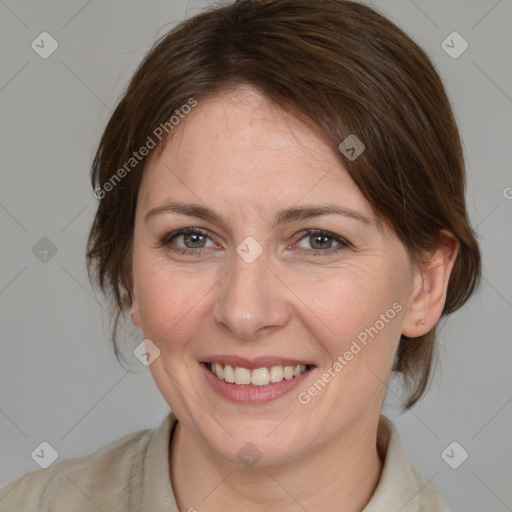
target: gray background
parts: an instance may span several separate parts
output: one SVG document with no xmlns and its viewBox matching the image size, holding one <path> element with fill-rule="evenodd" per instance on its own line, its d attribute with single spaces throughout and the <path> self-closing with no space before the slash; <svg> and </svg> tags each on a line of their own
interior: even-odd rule
<svg viewBox="0 0 512 512">
<path fill-rule="evenodd" d="M 89 185 L 89 165 L 105 124 L 132 72 L 157 36 L 206 5 L 204 1 L 53 0 L 48 2 L 0 0 L 0 137 L 1 159 L 0 220 L 1 234 L 0 312 L 1 318 L 0 485 L 38 468 L 30 454 L 43 441 L 49 442 L 63 459 L 90 451 L 122 435 L 158 425 L 168 410 L 147 369 L 131 356 L 124 370 L 114 357 L 109 341 L 109 320 L 100 299 L 89 286 L 84 263 L 85 242 L 96 204 Z M 409 461 L 440 489 L 453 510 L 497 512 L 512 510 L 512 354 L 511 219 L 512 202 L 511 147 L 512 80 L 510 66 L 512 7 L 511 0 L 432 1 L 385 0 L 373 4 L 402 27 L 434 58 L 454 105 L 464 142 L 468 166 L 468 203 L 472 222 L 477 228 L 484 256 L 484 278 L 481 289 L 464 309 L 445 321 L 440 338 L 441 361 L 430 394 L 411 411 L 400 415 L 394 384 L 384 411 L 398 426 Z M 49 32 L 60 46 L 48 59 L 42 59 L 30 46 L 42 31 Z M 470 454 L 458 470 L 449 467 L 440 454 L 454 440 Z M 457 30 L 470 46 L 457 60 L 446 54 L 440 43 Z M 50 238 L 58 252 L 43 263 L 31 250 L 42 237 Z M 143 339 L 136 332 L 126 333 L 127 353 Z"/>
</svg>

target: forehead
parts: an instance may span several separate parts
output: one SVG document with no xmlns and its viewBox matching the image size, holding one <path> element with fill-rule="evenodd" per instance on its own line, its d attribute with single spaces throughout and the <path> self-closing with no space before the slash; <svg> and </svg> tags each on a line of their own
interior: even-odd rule
<svg viewBox="0 0 512 512">
<path fill-rule="evenodd" d="M 371 209 L 344 167 L 340 156 L 321 134 L 268 100 L 253 89 L 246 88 L 224 93 L 200 102 L 177 126 L 160 154 L 153 154 L 147 164 L 139 193 L 139 204 L 149 208 L 171 199 L 202 201 L 212 207 L 221 209 L 234 204 L 248 211 L 255 208 L 268 209 L 304 202 L 334 202 L 372 216 Z"/>
</svg>

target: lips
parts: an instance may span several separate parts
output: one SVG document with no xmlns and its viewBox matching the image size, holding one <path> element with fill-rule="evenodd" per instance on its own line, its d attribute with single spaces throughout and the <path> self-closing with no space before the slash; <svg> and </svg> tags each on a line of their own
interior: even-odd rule
<svg viewBox="0 0 512 512">
<path fill-rule="evenodd" d="M 258 405 L 273 401 L 288 394 L 312 374 L 316 366 L 309 361 L 277 356 L 268 356 L 253 358 L 246 358 L 238 356 L 225 354 L 205 357 L 200 364 L 207 382 L 217 394 L 230 401 L 243 404 Z"/>
<path fill-rule="evenodd" d="M 208 368 L 208 364 L 203 363 L 199 365 L 206 381 L 211 389 L 219 396 L 232 402 L 243 404 L 258 406 L 277 400 L 288 395 L 313 374 L 314 368 L 307 367 L 308 369 L 297 377 L 294 377 L 289 380 L 283 379 L 282 381 L 265 385 L 258 385 L 246 384 L 238 385 L 234 383 L 229 383 L 219 378 Z"/>
</svg>

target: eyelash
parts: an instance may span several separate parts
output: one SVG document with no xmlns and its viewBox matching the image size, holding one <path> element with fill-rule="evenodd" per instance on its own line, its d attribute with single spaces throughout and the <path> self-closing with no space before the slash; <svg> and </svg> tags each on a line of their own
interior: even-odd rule
<svg viewBox="0 0 512 512">
<path fill-rule="evenodd" d="M 339 244 L 337 247 L 324 250 L 312 249 L 309 250 L 301 248 L 297 249 L 300 254 L 318 256 L 331 255 L 352 246 L 347 240 L 332 233 L 324 230 L 314 229 L 300 231 L 297 242 L 299 242 L 306 237 L 314 235 L 324 236 L 332 239 Z M 203 254 L 204 250 L 202 249 L 188 249 L 171 247 L 170 244 L 174 239 L 182 235 L 191 234 L 196 234 L 204 236 L 211 239 L 207 231 L 197 228 L 184 228 L 165 235 L 160 242 L 160 246 L 165 247 L 174 252 L 179 253 L 182 255 L 191 255 L 199 257 Z"/>
</svg>

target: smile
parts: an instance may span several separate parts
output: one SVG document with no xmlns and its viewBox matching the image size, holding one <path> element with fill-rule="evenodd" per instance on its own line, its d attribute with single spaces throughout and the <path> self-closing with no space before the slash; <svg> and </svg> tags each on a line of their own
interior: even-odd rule
<svg viewBox="0 0 512 512">
<path fill-rule="evenodd" d="M 251 369 L 243 367 L 228 365 L 230 364 L 214 363 L 206 363 L 206 367 L 219 379 L 227 383 L 243 386 L 252 386 L 259 387 L 277 384 L 285 380 L 291 380 L 300 376 L 310 369 L 309 365 L 276 365 L 268 367 L 262 367 Z"/>
</svg>

